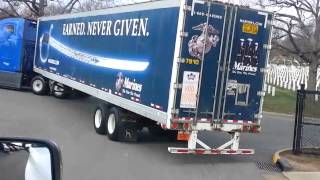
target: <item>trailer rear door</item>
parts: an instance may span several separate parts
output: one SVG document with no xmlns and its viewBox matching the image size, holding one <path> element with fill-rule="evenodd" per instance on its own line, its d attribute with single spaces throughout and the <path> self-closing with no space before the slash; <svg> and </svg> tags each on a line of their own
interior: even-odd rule
<svg viewBox="0 0 320 180">
<path fill-rule="evenodd" d="M 264 69 L 266 65 L 267 47 L 270 29 L 267 22 L 273 17 L 267 13 L 261 12 L 224 4 L 196 1 L 188 1 L 188 5 L 186 9 L 184 30 L 181 34 L 183 37 L 178 79 L 176 86 L 176 97 L 173 122 L 179 122 L 184 127 L 182 122 L 187 122 L 195 124 L 200 123 L 209 123 L 213 124 L 246 122 L 250 122 L 258 120 L 260 116 L 261 104 L 261 99 L 264 76 Z"/>
<path fill-rule="evenodd" d="M 182 48 L 179 63 L 178 83 L 176 84 L 175 115 L 174 119 L 177 119 L 196 122 L 196 119 L 208 120 L 212 119 L 213 111 L 213 106 L 216 99 L 213 94 L 216 90 L 219 70 L 219 65 L 223 60 L 223 53 L 225 37 L 225 31 L 228 20 L 227 17 L 228 6 L 223 4 L 209 3 L 202 1 L 194 1 L 188 0 L 185 12 L 185 20 L 184 29 L 181 35 L 183 39 L 182 44 Z"/>
<path fill-rule="evenodd" d="M 267 49 L 269 40 L 270 28 L 269 23 L 272 18 L 271 14 L 249 9 L 235 7 L 235 13 L 234 30 L 233 30 L 230 49 L 228 55 L 228 62 L 226 67 L 227 71 L 225 71 L 225 82 L 221 85 L 224 89 L 220 106 L 222 109 L 217 114 L 217 118 L 222 119 L 226 123 L 256 123 L 261 117 L 261 97 L 264 93 L 263 90 L 264 76 L 267 59 Z"/>
</svg>

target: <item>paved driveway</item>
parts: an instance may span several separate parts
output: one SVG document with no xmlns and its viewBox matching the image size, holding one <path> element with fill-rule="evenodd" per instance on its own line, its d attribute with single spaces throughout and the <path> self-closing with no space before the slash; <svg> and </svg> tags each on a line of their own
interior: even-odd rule
<svg viewBox="0 0 320 180">
<path fill-rule="evenodd" d="M 268 114 L 264 116 L 262 134 L 246 134 L 241 137 L 241 147 L 256 149 L 256 154 L 252 156 L 205 156 L 168 154 L 167 146 L 185 146 L 185 143 L 169 142 L 163 138 L 156 138 L 146 133 L 142 134 L 142 141 L 138 143 L 126 143 L 112 142 L 105 136 L 97 135 L 94 130 L 92 120 L 95 101 L 93 98 L 87 98 L 68 100 L 62 100 L 47 96 L 36 96 L 28 92 L 13 91 L 0 89 L 0 136 L 24 136 L 51 139 L 61 146 L 63 160 L 63 176 L 65 180 L 97 180 L 101 179 L 110 180 L 136 180 L 193 179 L 228 180 L 269 179 L 282 178 L 275 167 L 270 165 L 272 153 L 279 149 L 291 146 L 293 123 L 290 117 L 272 115 Z M 201 133 L 200 138 L 206 142 L 217 146 L 223 143 L 230 137 L 226 134 L 216 133 Z"/>
</svg>

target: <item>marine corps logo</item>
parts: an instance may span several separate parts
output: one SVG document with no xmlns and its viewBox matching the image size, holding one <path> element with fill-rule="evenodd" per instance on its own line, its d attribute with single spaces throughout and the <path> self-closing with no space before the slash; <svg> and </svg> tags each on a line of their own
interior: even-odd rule
<svg viewBox="0 0 320 180">
<path fill-rule="evenodd" d="M 200 36 L 196 35 L 192 36 L 191 40 L 188 43 L 189 54 L 194 57 L 201 59 L 202 59 L 202 56 L 208 53 L 212 48 L 217 46 L 217 44 L 220 40 L 219 33 L 219 31 L 215 29 L 212 25 L 207 25 L 207 23 L 202 23 L 202 24 L 195 26 L 191 29 L 202 31 L 202 33 Z"/>
</svg>

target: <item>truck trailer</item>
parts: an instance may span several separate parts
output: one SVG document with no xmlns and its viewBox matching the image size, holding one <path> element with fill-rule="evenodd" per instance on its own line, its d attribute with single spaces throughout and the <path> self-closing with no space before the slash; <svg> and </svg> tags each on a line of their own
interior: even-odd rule
<svg viewBox="0 0 320 180">
<path fill-rule="evenodd" d="M 121 6 L 107 9 L 48 17 L 40 17 L 38 21 L 34 69 L 39 75 L 35 79 L 34 91 L 40 94 L 48 88 L 48 84 L 53 84 L 54 91 L 63 95 L 66 89 L 75 89 L 100 99 L 103 103 L 96 108 L 93 120 L 94 128 L 98 134 L 106 134 L 111 140 L 118 141 L 135 139 L 138 130 L 145 126 L 153 130 L 161 128 L 189 142 L 187 147 L 168 147 L 169 152 L 181 154 L 254 154 L 254 149 L 241 149 L 239 145 L 241 132 L 254 133 L 260 132 L 261 126 L 263 98 L 265 94 L 264 83 L 270 46 L 273 14 L 265 11 L 252 9 L 236 5 L 210 1 L 194 0 L 165 0 Z M 216 131 L 228 133 L 232 136 L 226 143 L 216 147 L 212 147 L 206 144 L 198 138 L 198 131 Z"/>
<path fill-rule="evenodd" d="M 8 88 L 20 89 L 29 86 L 31 79 L 36 75 L 33 71 L 33 67 L 34 51 L 36 36 L 36 21 L 20 18 L 7 18 L 0 21 L 0 86 Z"/>
</svg>

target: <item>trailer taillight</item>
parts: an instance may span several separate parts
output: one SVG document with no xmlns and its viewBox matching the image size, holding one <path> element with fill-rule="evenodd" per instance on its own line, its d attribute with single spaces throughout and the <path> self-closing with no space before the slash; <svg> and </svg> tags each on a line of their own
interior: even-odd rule
<svg viewBox="0 0 320 180">
<path fill-rule="evenodd" d="M 184 127 L 185 130 L 189 129 L 190 125 L 189 123 L 184 123 L 183 127 Z"/>
<path fill-rule="evenodd" d="M 175 122 L 173 123 L 172 124 L 172 129 L 177 129 L 179 125 L 179 124 Z"/>
</svg>

